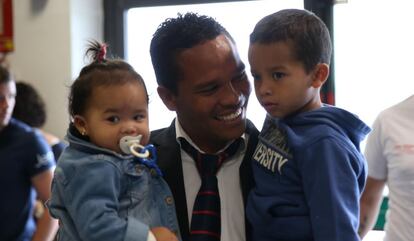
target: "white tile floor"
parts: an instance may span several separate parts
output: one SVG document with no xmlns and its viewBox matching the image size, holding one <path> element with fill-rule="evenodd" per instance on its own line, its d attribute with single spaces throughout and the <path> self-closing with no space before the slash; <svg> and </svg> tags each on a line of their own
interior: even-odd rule
<svg viewBox="0 0 414 241">
<path fill-rule="evenodd" d="M 377 231 L 373 230 L 371 231 L 364 237 L 363 241 L 382 241 L 383 239 L 385 234 L 384 231 Z"/>
</svg>

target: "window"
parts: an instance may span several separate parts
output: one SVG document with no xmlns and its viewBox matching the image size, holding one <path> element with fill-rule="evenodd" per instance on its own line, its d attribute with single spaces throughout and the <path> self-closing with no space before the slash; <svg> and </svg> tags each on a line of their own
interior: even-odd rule
<svg viewBox="0 0 414 241">
<path fill-rule="evenodd" d="M 350 1 L 346 4 L 336 4 L 334 10 L 335 70 L 335 85 L 336 105 L 355 113 L 370 126 L 380 111 L 397 103 L 414 94 L 414 80 L 411 74 L 413 64 L 414 48 L 414 32 L 411 28 L 414 21 L 412 10 L 413 2 L 401 0 L 388 0 L 382 1 L 370 0 Z"/>
<path fill-rule="evenodd" d="M 149 49 L 151 38 L 158 25 L 168 17 L 175 17 L 178 12 L 184 13 L 190 11 L 211 16 L 217 19 L 230 33 L 236 41 L 240 55 L 246 66 L 247 73 L 250 73 L 247 57 L 247 52 L 249 41 L 249 35 L 257 21 L 266 15 L 284 8 L 303 8 L 303 0 L 281 0 L 276 2 L 273 0 L 263 0 L 261 1 L 251 1 L 199 4 L 152 7 L 142 7 L 129 9 L 127 14 L 126 49 L 126 58 L 143 77 L 148 89 L 150 97 L 149 113 L 150 117 L 150 129 L 152 130 L 164 127 L 169 126 L 172 120 L 175 116 L 175 112 L 170 112 L 164 105 L 158 95 L 156 89 L 157 85 L 150 58 Z M 260 129 L 265 117 L 265 112 L 258 102 L 253 90 L 249 100 L 249 105 L 247 113 L 248 118 L 252 120 L 256 126 Z"/>
<path fill-rule="evenodd" d="M 337 4 L 334 8 L 335 69 L 336 101 L 337 106 L 347 109 L 356 114 L 370 126 L 381 111 L 405 99 L 414 93 L 414 80 L 411 75 L 414 52 L 414 31 L 410 29 L 414 18 L 412 12 L 413 2 L 401 0 L 387 0 L 381 1 L 371 0 L 363 1 L 350 1 L 346 4 Z M 371 231 L 363 241 L 380 240 L 384 237 L 384 231 Z M 383 195 L 388 196 L 388 189 L 386 188 Z"/>
</svg>

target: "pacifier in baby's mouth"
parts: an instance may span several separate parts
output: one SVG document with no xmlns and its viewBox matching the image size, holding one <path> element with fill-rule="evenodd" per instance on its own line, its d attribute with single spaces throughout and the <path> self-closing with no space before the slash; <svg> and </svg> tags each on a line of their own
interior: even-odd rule
<svg viewBox="0 0 414 241">
<path fill-rule="evenodd" d="M 148 158 L 150 154 L 150 152 L 143 146 L 140 143 L 142 136 L 143 135 L 139 135 L 137 136 L 125 136 L 120 139 L 119 145 L 122 152 L 126 154 L 131 154 L 139 158 Z"/>
<path fill-rule="evenodd" d="M 156 161 L 157 158 L 155 146 L 151 144 L 144 146 L 143 147 L 140 143 L 142 136 L 143 135 L 139 135 L 137 136 L 125 136 L 121 138 L 119 145 L 122 152 L 126 154 L 131 154 L 138 158 L 137 160 L 144 165 L 151 169 L 154 169 L 159 176 L 163 176 L 163 175 L 159 167 L 157 166 Z"/>
</svg>

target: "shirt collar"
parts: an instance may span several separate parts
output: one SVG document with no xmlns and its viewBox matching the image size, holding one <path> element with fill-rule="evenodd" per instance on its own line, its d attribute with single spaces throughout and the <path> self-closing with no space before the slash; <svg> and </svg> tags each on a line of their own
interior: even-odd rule
<svg viewBox="0 0 414 241">
<path fill-rule="evenodd" d="M 190 144 L 195 148 L 201 153 L 206 153 L 200 149 L 191 139 L 189 136 L 184 130 L 179 122 L 177 118 L 175 118 L 176 139 L 176 140 L 180 145 L 181 147 L 181 144 L 179 140 L 179 138 L 183 138 Z M 243 133 L 243 135 L 241 137 L 243 141 L 242 144 L 243 150 L 247 145 L 246 141 L 247 143 L 246 133 Z M 232 142 L 230 142 L 222 149 L 217 152 L 218 153 L 222 151 L 228 147 Z"/>
</svg>

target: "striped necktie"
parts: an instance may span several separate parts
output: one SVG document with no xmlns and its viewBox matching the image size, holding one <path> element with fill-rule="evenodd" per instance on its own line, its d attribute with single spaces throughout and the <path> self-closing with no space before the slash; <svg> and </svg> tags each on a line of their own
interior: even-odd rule
<svg viewBox="0 0 414 241">
<path fill-rule="evenodd" d="M 215 241 L 220 240 L 221 232 L 220 198 L 216 174 L 224 161 L 236 153 L 240 144 L 240 139 L 236 140 L 225 150 L 216 155 L 204 154 L 199 152 L 187 142 L 184 138 L 180 138 L 181 145 L 184 151 L 186 151 L 195 161 L 201 180 L 201 186 L 196 197 L 193 209 L 190 230 L 190 241 Z"/>
</svg>

